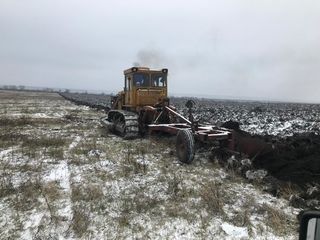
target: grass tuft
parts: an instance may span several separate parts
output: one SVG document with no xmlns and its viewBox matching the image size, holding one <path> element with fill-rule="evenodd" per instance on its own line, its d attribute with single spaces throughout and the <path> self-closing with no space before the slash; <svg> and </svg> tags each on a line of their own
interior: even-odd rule
<svg viewBox="0 0 320 240">
<path fill-rule="evenodd" d="M 281 236 L 281 235 L 285 235 L 287 233 L 290 226 L 290 220 L 288 216 L 282 211 L 276 208 L 272 207 L 267 204 L 264 203 L 261 207 L 265 211 L 266 215 L 266 225 L 273 229 L 275 233 Z"/>
<path fill-rule="evenodd" d="M 42 189 L 43 193 L 50 201 L 54 201 L 58 200 L 61 196 L 60 188 L 59 184 L 60 183 L 56 181 L 52 181 L 45 184 Z"/>
<path fill-rule="evenodd" d="M 37 206 L 39 202 L 38 198 L 41 194 L 41 190 L 42 186 L 40 182 L 41 181 L 35 180 L 36 181 L 30 180 L 28 180 L 28 181 L 22 184 L 17 188 L 16 187 L 16 192 L 14 204 L 14 208 L 17 210 L 23 211 L 27 211 L 32 209 Z"/>
<path fill-rule="evenodd" d="M 89 202 L 96 202 L 102 199 L 104 195 L 101 189 L 101 187 L 93 185 L 89 185 L 85 186 L 86 187 L 80 186 L 72 185 L 72 190 L 71 199 L 74 203 L 82 201 Z"/>
<path fill-rule="evenodd" d="M 54 138 L 50 137 L 42 136 L 44 137 L 36 138 L 28 138 L 23 141 L 22 147 L 32 147 L 36 148 L 43 147 L 47 148 L 52 147 L 61 147 L 65 145 L 66 143 L 66 139 L 63 139 L 55 137 Z"/>
<path fill-rule="evenodd" d="M 225 203 L 227 199 L 227 193 L 223 187 L 222 188 L 221 184 L 214 181 L 202 186 L 202 188 L 200 191 L 200 196 L 203 202 L 206 206 L 209 212 L 210 212 L 215 215 L 224 215 L 225 213 L 223 208 Z"/>
<path fill-rule="evenodd" d="M 78 238 L 81 238 L 87 231 L 90 224 L 90 217 L 88 211 L 84 208 L 80 206 L 74 206 L 73 209 L 73 217 L 72 221 L 71 226 L 75 234 Z"/>
<path fill-rule="evenodd" d="M 1 118 L 0 116 L 0 126 L 7 127 L 14 127 L 27 125 L 32 124 L 32 120 L 31 118 L 26 116 L 22 116 L 18 118 L 10 118 L 6 116 L 2 116 Z"/>
</svg>

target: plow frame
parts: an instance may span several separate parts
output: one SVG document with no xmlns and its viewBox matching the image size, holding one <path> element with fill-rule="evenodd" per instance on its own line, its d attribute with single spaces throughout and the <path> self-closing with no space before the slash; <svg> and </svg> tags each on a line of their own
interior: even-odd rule
<svg viewBox="0 0 320 240">
<path fill-rule="evenodd" d="M 173 119 L 178 119 L 177 123 L 171 123 L 165 124 L 157 122 L 158 117 L 153 123 L 148 125 L 149 133 L 156 132 L 165 132 L 177 136 L 176 148 L 177 152 L 180 151 L 190 152 L 192 150 L 184 149 L 183 145 L 188 145 L 190 149 L 194 147 L 194 141 L 202 144 L 219 146 L 220 149 L 233 155 L 236 154 L 244 155 L 250 158 L 254 158 L 261 154 L 271 152 L 273 147 L 271 143 L 267 143 L 260 139 L 238 129 L 232 129 L 206 124 L 200 124 L 196 121 L 195 121 L 192 113 L 192 109 L 194 102 L 190 99 L 186 104 L 189 114 L 188 119 L 184 117 L 169 106 L 164 106 L 159 115 L 164 114 L 168 114 L 173 116 Z M 178 145 L 179 139 L 183 142 Z M 193 160 L 188 159 L 187 164 Z M 184 136 L 182 138 L 178 135 Z M 194 149 L 193 150 L 192 149 L 194 155 Z"/>
<path fill-rule="evenodd" d="M 222 128 L 218 128 L 214 126 L 209 125 L 203 126 L 198 126 L 197 130 L 192 131 L 192 127 L 186 123 L 173 123 L 171 124 L 152 124 L 148 125 L 150 133 L 155 132 L 164 132 L 168 133 L 172 135 L 177 135 L 180 130 L 186 129 L 191 130 L 193 134 L 195 139 L 201 142 L 206 143 L 213 141 L 221 141 L 226 140 L 232 142 L 233 140 L 232 136 L 233 136 L 232 130 L 230 130 Z"/>
<path fill-rule="evenodd" d="M 164 112 L 167 114 L 172 115 L 181 122 L 177 123 L 171 123 L 165 124 L 161 123 L 157 123 L 157 118 L 154 123 L 148 125 L 148 129 L 150 134 L 154 132 L 163 132 L 168 133 L 172 135 L 178 135 L 179 131 L 185 130 L 189 130 L 192 134 L 194 139 L 195 140 L 202 143 L 208 143 L 215 142 L 224 143 L 224 146 L 233 151 L 235 146 L 233 130 L 228 129 L 212 125 L 208 125 L 198 124 L 198 122 L 194 120 L 193 116 L 191 112 L 192 104 L 187 104 L 189 111 L 189 120 L 168 106 L 164 106 L 162 112 L 158 115 L 160 115 Z"/>
</svg>

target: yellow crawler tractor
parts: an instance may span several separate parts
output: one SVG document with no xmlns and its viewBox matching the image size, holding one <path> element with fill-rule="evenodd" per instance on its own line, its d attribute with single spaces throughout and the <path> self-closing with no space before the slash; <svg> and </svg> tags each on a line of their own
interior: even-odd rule
<svg viewBox="0 0 320 240">
<path fill-rule="evenodd" d="M 108 113 L 107 118 L 102 119 L 102 123 L 108 126 L 109 129 L 121 135 L 123 138 L 128 139 L 138 137 L 139 134 L 144 134 L 147 129 L 147 125 L 155 122 L 162 123 L 171 123 L 168 114 L 163 113 L 160 115 L 164 106 L 169 106 L 169 100 L 167 96 L 167 81 L 168 69 L 154 70 L 144 67 L 133 67 L 124 71 L 124 89 L 111 99 L 111 109 Z"/>
</svg>

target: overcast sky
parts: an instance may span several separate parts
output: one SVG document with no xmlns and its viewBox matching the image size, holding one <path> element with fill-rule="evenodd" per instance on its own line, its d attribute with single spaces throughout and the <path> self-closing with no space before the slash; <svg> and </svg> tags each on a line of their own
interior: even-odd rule
<svg viewBox="0 0 320 240">
<path fill-rule="evenodd" d="M 70 88 L 117 92 L 123 88 L 123 70 L 137 63 L 155 68 L 169 68 L 169 93 L 203 96 L 314 102 L 320 103 L 320 0 L 199 0 L 195 1 L 177 0 L 51 0 L 0 0 L 0 85 L 11 84 L 33 86 Z"/>
</svg>

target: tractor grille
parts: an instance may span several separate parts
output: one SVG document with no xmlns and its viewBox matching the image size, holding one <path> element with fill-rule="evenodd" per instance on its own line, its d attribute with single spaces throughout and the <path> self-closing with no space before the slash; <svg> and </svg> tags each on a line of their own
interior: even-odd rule
<svg viewBox="0 0 320 240">
<path fill-rule="evenodd" d="M 160 89 L 138 89 L 137 92 L 137 105 L 153 105 L 157 103 L 158 101 L 164 97 L 165 97 L 165 93 L 164 90 Z"/>
</svg>

